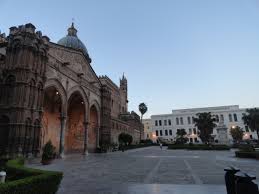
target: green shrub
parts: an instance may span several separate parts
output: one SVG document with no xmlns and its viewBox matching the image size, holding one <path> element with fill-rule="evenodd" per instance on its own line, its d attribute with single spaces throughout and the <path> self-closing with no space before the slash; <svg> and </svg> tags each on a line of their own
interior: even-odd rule
<svg viewBox="0 0 259 194">
<path fill-rule="evenodd" d="M 6 165 L 7 173 L 7 182 L 3 184 L 0 184 L 0 193 L 9 194 L 55 194 L 58 189 L 64 173 L 51 171 L 46 171 L 35 169 L 27 168 L 23 166 L 25 160 L 21 159 L 15 159 L 17 160 L 12 160 L 8 161 Z"/>
<path fill-rule="evenodd" d="M 250 152 L 244 151 L 236 151 L 235 153 L 236 157 L 243 158 L 256 158 L 256 152 L 252 152 L 248 151 Z"/>
<path fill-rule="evenodd" d="M 153 141 L 150 139 L 144 139 L 146 140 L 141 140 L 140 143 L 143 144 L 153 144 Z"/>
<path fill-rule="evenodd" d="M 127 146 L 126 145 L 124 149 L 127 150 L 139 148 L 142 148 L 152 146 L 152 144 L 138 144 L 134 145 L 131 145 Z M 120 148 L 121 150 L 121 147 Z"/>
<path fill-rule="evenodd" d="M 120 144 L 131 145 L 132 141 L 133 141 L 133 137 L 130 135 L 126 133 L 121 133 L 118 138 L 118 139 L 120 143 Z"/>
<path fill-rule="evenodd" d="M 239 145 L 239 150 L 245 152 L 253 152 L 254 150 L 254 149 L 253 145 L 245 144 L 247 145 Z"/>
<path fill-rule="evenodd" d="M 168 145 L 168 149 L 179 149 L 196 150 L 229 150 L 230 148 L 229 146 L 225 145 L 213 145 L 197 144 L 190 144 L 192 145 L 186 144 L 182 145 L 176 144 L 170 144 L 172 145 Z"/>
<path fill-rule="evenodd" d="M 55 158 L 55 148 L 52 144 L 50 140 L 44 145 L 43 150 L 42 157 L 42 161 L 51 160 Z"/>
</svg>

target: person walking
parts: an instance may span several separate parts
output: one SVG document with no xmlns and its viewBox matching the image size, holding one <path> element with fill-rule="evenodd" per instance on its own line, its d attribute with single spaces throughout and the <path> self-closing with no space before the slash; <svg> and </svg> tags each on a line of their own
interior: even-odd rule
<svg viewBox="0 0 259 194">
<path fill-rule="evenodd" d="M 163 145 L 162 144 L 160 141 L 160 149 L 162 150 Z"/>
</svg>

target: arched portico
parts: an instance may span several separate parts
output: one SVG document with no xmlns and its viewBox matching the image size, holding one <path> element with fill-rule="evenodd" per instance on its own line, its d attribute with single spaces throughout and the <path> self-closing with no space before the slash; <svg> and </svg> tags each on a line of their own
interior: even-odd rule
<svg viewBox="0 0 259 194">
<path fill-rule="evenodd" d="M 41 139 L 41 143 L 42 147 L 48 140 L 51 140 L 54 145 L 61 156 L 63 156 L 64 150 L 64 135 L 66 119 L 67 103 L 67 96 L 64 88 L 60 82 L 56 79 L 48 79 L 45 84 L 44 91 L 43 109 L 42 126 Z"/>
<path fill-rule="evenodd" d="M 85 148 L 85 136 L 86 132 L 85 127 L 86 115 L 88 104 L 88 103 L 84 95 L 80 90 L 75 90 L 70 96 L 68 100 L 67 117 L 68 115 L 67 121 L 65 139 L 65 152 L 68 153 L 74 153 L 76 152 L 83 153 L 83 152 Z"/>
<path fill-rule="evenodd" d="M 47 141 L 51 140 L 52 144 L 58 149 L 60 148 L 60 141 L 61 125 L 60 118 L 62 114 L 62 106 L 63 102 L 60 93 L 56 87 L 52 86 L 46 88 L 44 92 L 43 110 L 42 125 L 42 139 L 41 141 L 43 146 Z"/>
<path fill-rule="evenodd" d="M 100 121 L 100 108 L 97 102 L 95 101 L 91 104 L 89 112 L 89 117 L 88 134 L 88 151 L 90 152 L 94 152 L 99 145 L 99 139 Z"/>
</svg>

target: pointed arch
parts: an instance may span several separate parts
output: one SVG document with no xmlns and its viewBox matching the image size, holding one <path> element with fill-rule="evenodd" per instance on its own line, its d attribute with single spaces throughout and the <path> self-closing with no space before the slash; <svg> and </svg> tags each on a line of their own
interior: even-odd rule
<svg viewBox="0 0 259 194">
<path fill-rule="evenodd" d="M 78 93 L 82 98 L 85 108 L 85 121 L 89 120 L 87 118 L 87 117 L 89 114 L 88 110 L 89 108 L 89 100 L 87 95 L 82 87 L 78 85 L 75 86 L 70 89 L 69 90 L 68 95 L 67 93 L 68 98 L 66 99 L 68 99 L 68 103 L 66 104 L 68 104 L 70 99 L 72 98 L 70 97 L 76 93 Z"/>
<path fill-rule="evenodd" d="M 42 100 L 43 104 L 43 114 L 41 122 L 41 131 L 36 131 L 39 135 L 36 136 L 40 138 L 40 140 L 36 140 L 36 145 L 34 142 L 34 147 L 39 147 L 40 145 L 44 145 L 47 141 L 51 140 L 52 144 L 56 147 L 57 150 L 59 150 L 60 143 L 60 139 L 57 137 L 60 137 L 61 124 L 60 121 L 61 116 L 66 116 L 67 114 L 67 97 L 66 92 L 63 86 L 60 82 L 59 80 L 52 78 L 54 79 L 48 79 L 45 84 L 44 87 L 44 99 Z M 37 126 L 35 129 L 37 130 Z"/>
<path fill-rule="evenodd" d="M 94 152 L 97 147 L 99 146 L 100 126 L 100 106 L 96 100 L 93 100 L 91 103 L 89 111 L 89 116 L 88 121 L 89 119 L 88 132 L 88 151 L 90 152 Z"/>
<path fill-rule="evenodd" d="M 98 100 L 93 100 L 92 102 L 91 100 L 90 109 L 93 105 L 96 109 L 98 114 L 98 126 L 100 126 L 100 122 L 101 112 L 101 107 L 97 101 Z"/>
<path fill-rule="evenodd" d="M 84 121 L 85 123 L 87 117 L 86 116 L 88 113 L 88 101 L 86 96 L 82 89 L 82 88 L 76 86 L 71 89 L 68 95 L 67 108 L 67 129 L 65 135 L 65 152 L 68 153 L 81 152 L 82 154 L 84 147 L 84 138 L 85 134 Z"/>
<path fill-rule="evenodd" d="M 9 135 L 9 126 L 10 120 L 8 116 L 4 115 L 3 114 L 0 118 L 0 156 L 5 154 L 7 150 L 6 150 L 8 145 Z"/>
<path fill-rule="evenodd" d="M 48 88 L 53 87 L 56 89 L 59 94 L 60 98 L 61 96 L 62 112 L 65 113 L 66 113 L 67 99 L 67 95 L 65 90 L 63 86 L 58 79 L 52 78 L 53 79 L 48 79 L 45 84 L 44 89 L 45 92 Z"/>
</svg>

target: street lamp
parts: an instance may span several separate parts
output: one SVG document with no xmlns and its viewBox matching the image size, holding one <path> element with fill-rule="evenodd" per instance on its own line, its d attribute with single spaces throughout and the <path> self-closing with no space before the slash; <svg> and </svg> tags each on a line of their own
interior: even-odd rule
<svg viewBox="0 0 259 194">
<path fill-rule="evenodd" d="M 245 133 L 244 138 L 244 139 L 248 139 L 249 138 L 249 134 L 247 133 Z"/>
</svg>

